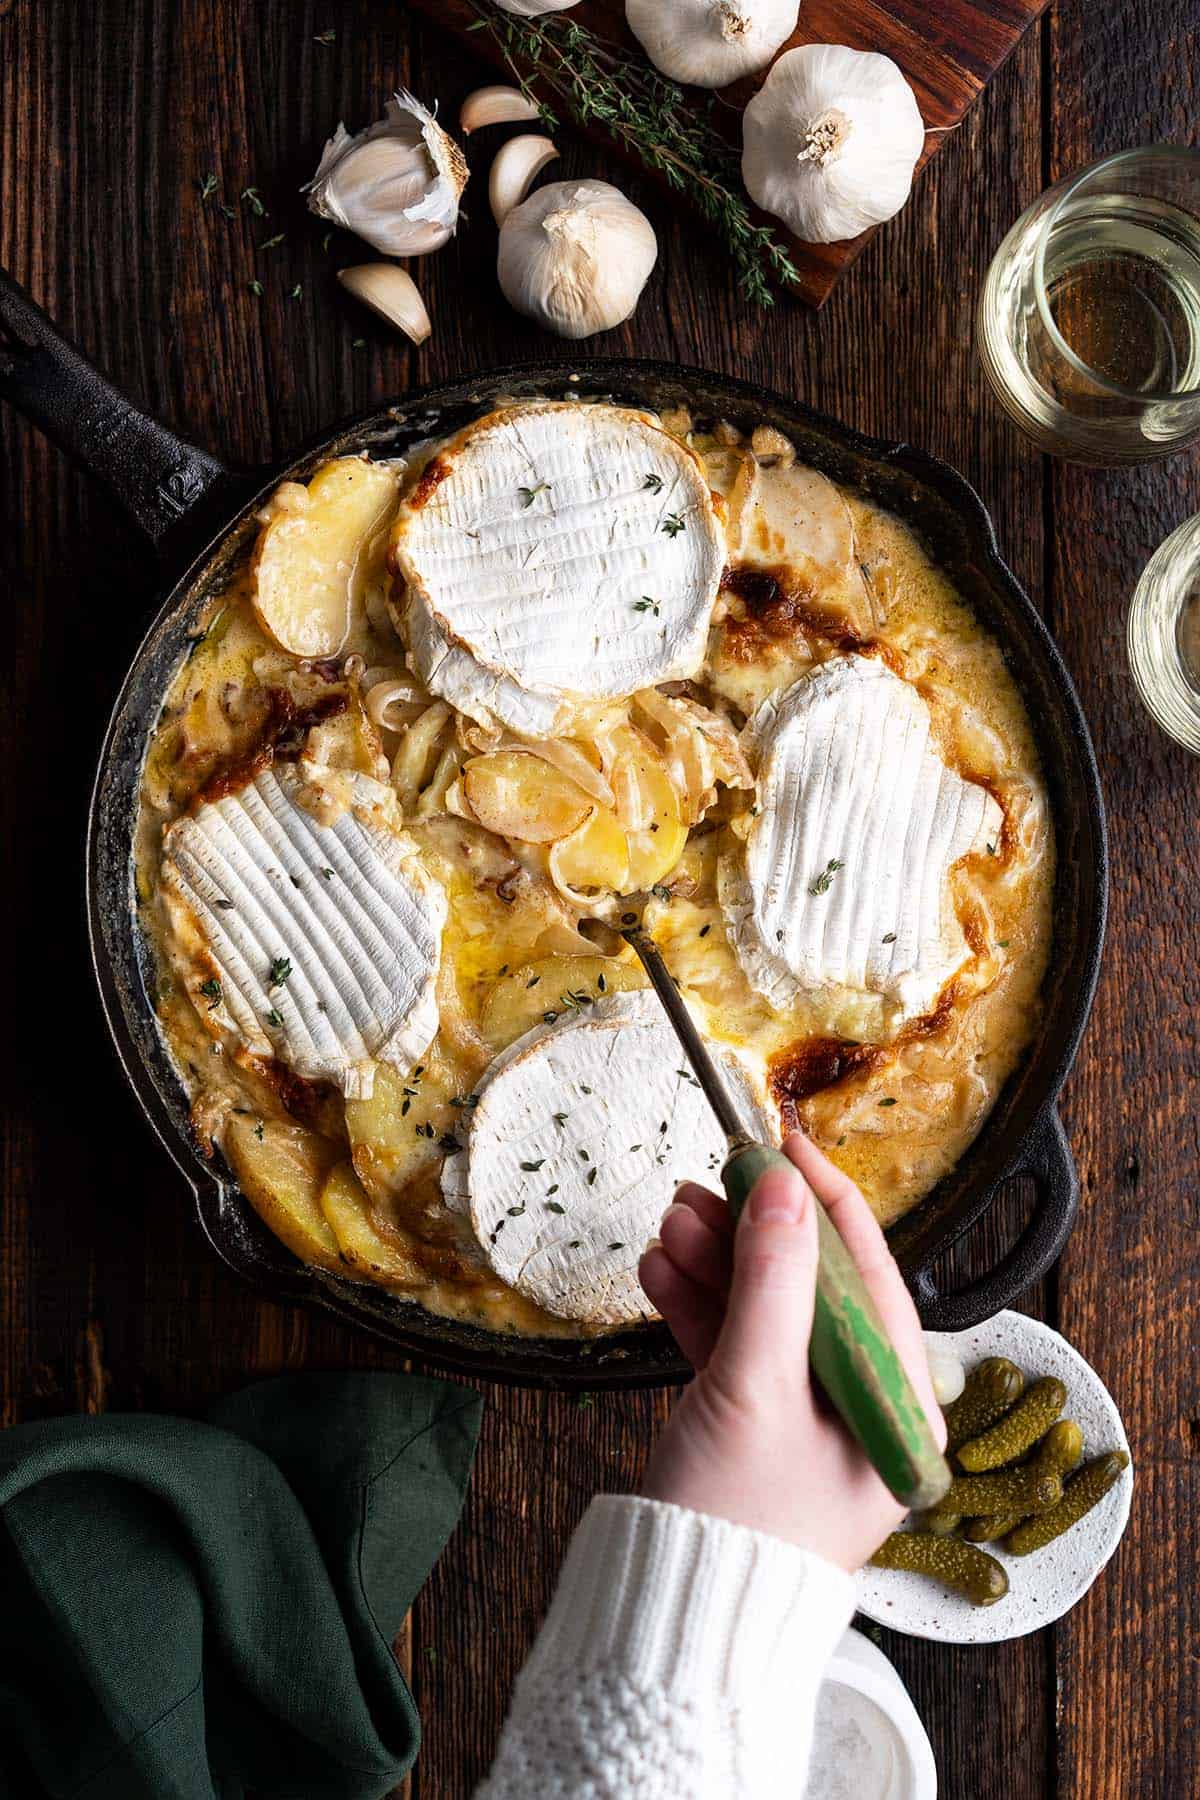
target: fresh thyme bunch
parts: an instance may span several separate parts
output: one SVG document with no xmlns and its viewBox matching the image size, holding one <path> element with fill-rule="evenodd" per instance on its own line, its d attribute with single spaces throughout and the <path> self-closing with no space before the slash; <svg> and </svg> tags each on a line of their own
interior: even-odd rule
<svg viewBox="0 0 1200 1800">
<path fill-rule="evenodd" d="M 799 279 L 796 267 L 768 227 L 753 223 L 742 187 L 738 154 L 716 129 L 711 120 L 712 98 L 698 103 L 635 52 L 601 39 L 560 12 L 526 20 L 502 12 L 485 0 L 471 0 L 479 16 L 471 31 L 487 30 L 499 46 L 517 83 L 530 97 L 533 80 L 556 97 L 576 123 L 600 126 L 647 168 L 661 175 L 672 188 L 684 192 L 724 238 L 743 294 L 758 305 L 772 306 L 771 278 L 783 284 Z M 557 123 L 551 107 L 539 101 L 547 127 Z"/>
</svg>

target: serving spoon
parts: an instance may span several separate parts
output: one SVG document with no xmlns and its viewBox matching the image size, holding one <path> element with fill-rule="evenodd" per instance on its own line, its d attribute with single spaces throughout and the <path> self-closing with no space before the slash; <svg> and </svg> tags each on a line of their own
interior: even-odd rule
<svg viewBox="0 0 1200 1800">
<path fill-rule="evenodd" d="M 855 1263 L 823 1206 L 817 1203 L 819 1255 L 809 1362 L 823 1390 L 895 1498 L 911 1510 L 926 1509 L 944 1497 L 952 1474 L 935 1441 L 929 1422 Z M 729 1152 L 721 1170 L 722 1187 L 735 1225 L 754 1184 L 771 1168 L 795 1169 L 784 1153 L 752 1138 L 658 948 L 643 924 L 644 895 L 622 896 L 618 925 L 598 919 L 581 921 L 580 932 L 592 942 L 611 944 L 616 935 L 634 950 L 666 1012 L 689 1063 L 725 1135 Z"/>
</svg>

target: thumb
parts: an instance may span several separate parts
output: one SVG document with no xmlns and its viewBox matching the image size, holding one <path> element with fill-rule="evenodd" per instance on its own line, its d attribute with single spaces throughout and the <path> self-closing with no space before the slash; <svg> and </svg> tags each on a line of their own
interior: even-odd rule
<svg viewBox="0 0 1200 1800">
<path fill-rule="evenodd" d="M 740 1385 L 782 1373 L 806 1372 L 814 1306 L 818 1243 L 815 1197 L 800 1172 L 772 1168 L 762 1175 L 749 1195 L 734 1239 L 734 1269 L 725 1318 L 712 1361 L 720 1365 L 724 1376 Z"/>
</svg>

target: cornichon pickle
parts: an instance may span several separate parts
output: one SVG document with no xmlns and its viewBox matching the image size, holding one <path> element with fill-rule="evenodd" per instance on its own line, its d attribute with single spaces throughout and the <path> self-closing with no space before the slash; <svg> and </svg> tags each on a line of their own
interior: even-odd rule
<svg viewBox="0 0 1200 1800">
<path fill-rule="evenodd" d="M 1051 1542 L 1076 1523 L 1109 1491 L 1129 1462 L 1126 1451 L 1113 1451 L 1105 1454 L 1085 1465 L 1066 1485 L 1061 1501 L 1049 1511 L 1021 1523 L 1005 1538 L 1004 1547 L 1015 1555 L 1027 1554 Z"/>
<path fill-rule="evenodd" d="M 1041 1513 L 1056 1505 L 1062 1496 L 1061 1477 L 1052 1473 L 1043 1473 L 1032 1468 L 1001 1470 L 983 1475 L 955 1477 L 938 1507 L 939 1511 L 974 1517 L 1000 1513 L 1017 1513 L 1022 1516 L 1032 1513 Z"/>
<path fill-rule="evenodd" d="M 958 1461 L 965 1470 L 975 1473 L 999 1468 L 1021 1456 L 1044 1435 L 1058 1417 L 1066 1403 L 1066 1388 L 1056 1377 L 1046 1377 L 1035 1382 L 1005 1416 L 989 1428 L 957 1447 Z"/>
<path fill-rule="evenodd" d="M 1050 1428 L 1025 1466 L 1027 1471 L 1064 1477 L 1078 1465 L 1083 1453 L 1083 1433 L 1073 1420 L 1060 1420 Z M 969 1519 L 963 1527 L 962 1534 L 969 1541 L 977 1543 L 997 1541 L 1016 1528 L 1027 1515 L 1017 1512 Z"/>
<path fill-rule="evenodd" d="M 968 1541 L 974 1543 L 986 1543 L 1000 1540 L 1022 1522 L 1023 1515 L 1015 1513 L 985 1516 L 968 1520 L 962 1525 L 962 1536 Z"/>
<path fill-rule="evenodd" d="M 1071 1473 L 1082 1459 L 1084 1442 L 1082 1430 L 1074 1420 L 1063 1419 L 1054 1424 L 1040 1441 L 1027 1466 L 1041 1473 L 1054 1473 L 1064 1477 Z"/>
<path fill-rule="evenodd" d="M 901 1532 L 890 1535 L 870 1559 L 873 1566 L 914 1572 L 932 1577 L 981 1606 L 990 1605 L 1004 1597 L 1008 1590 L 1008 1579 L 1002 1566 L 992 1557 L 960 1539 L 921 1532 Z"/>
<path fill-rule="evenodd" d="M 962 1514 L 955 1511 L 942 1511 L 938 1505 L 916 1516 L 921 1529 L 940 1536 L 948 1536 L 955 1532 L 962 1522 Z"/>
<path fill-rule="evenodd" d="M 945 1412 L 947 1431 L 947 1452 L 953 1452 L 961 1444 L 979 1435 L 1001 1418 L 1020 1397 L 1024 1386 L 1024 1377 L 1015 1364 L 1003 1357 L 991 1357 L 978 1364 L 968 1375 L 961 1395 Z"/>
</svg>

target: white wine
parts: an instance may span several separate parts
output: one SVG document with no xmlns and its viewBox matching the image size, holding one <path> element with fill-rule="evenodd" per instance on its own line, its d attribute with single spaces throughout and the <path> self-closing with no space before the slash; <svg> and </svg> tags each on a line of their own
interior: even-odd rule
<svg viewBox="0 0 1200 1800">
<path fill-rule="evenodd" d="M 991 262 L 979 303 L 977 329 L 981 364 L 1000 402 L 1018 426 L 1045 450 L 1089 463 L 1135 463 L 1170 453 L 1200 438 L 1200 151 L 1162 146 L 1116 155 L 1050 189 L 1013 226 Z"/>
<path fill-rule="evenodd" d="M 1150 198 L 1104 195 L 1070 204 L 1052 223 L 1043 254 L 1043 278 L 1048 309 L 1060 336 L 1089 373 L 1085 375 L 1060 356 L 1040 373 L 1061 400 L 1092 392 L 1101 382 L 1137 395 L 1167 397 L 1200 385 L 1200 222 L 1176 207 Z"/>
</svg>

